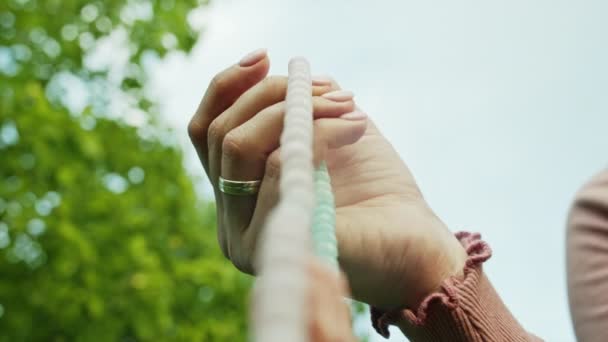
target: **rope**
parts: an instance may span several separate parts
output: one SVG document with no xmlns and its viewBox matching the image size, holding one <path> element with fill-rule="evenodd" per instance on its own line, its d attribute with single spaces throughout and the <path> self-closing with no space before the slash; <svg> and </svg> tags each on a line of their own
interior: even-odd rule
<svg viewBox="0 0 608 342">
<path fill-rule="evenodd" d="M 256 269 L 260 271 L 254 290 L 252 318 L 255 342 L 308 342 L 307 312 L 306 311 L 308 284 L 305 264 L 312 250 L 323 260 L 337 270 L 337 244 L 335 234 L 335 208 L 329 175 L 324 162 L 318 170 L 314 170 L 312 146 L 313 142 L 313 120 L 312 87 L 309 64 L 304 58 L 293 58 L 289 64 L 288 84 L 286 99 L 286 110 L 281 138 L 281 173 L 278 204 L 270 214 L 259 242 L 256 258 Z"/>
<path fill-rule="evenodd" d="M 313 245 L 315 254 L 327 264 L 336 270 L 340 269 L 337 260 L 338 255 L 337 242 L 335 230 L 335 206 L 334 197 L 332 191 L 330 177 L 325 163 L 323 162 L 315 172 L 314 176 L 315 180 L 315 194 L 316 204 L 313 215 L 312 231 Z"/>
</svg>

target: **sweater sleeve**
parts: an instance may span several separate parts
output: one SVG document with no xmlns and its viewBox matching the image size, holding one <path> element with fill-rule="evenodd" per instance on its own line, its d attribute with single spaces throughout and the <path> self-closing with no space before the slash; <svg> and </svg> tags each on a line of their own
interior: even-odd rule
<svg viewBox="0 0 608 342">
<path fill-rule="evenodd" d="M 482 263 L 491 257 L 491 249 L 485 242 L 481 240 L 480 235 L 463 232 L 455 235 L 467 251 L 468 257 L 465 265 L 463 277 L 452 277 L 445 280 L 438 291 L 429 295 L 416 311 L 408 309 L 388 311 L 384 311 L 378 308 L 372 308 L 372 323 L 377 332 L 385 337 L 389 337 L 388 324 L 398 325 L 406 336 L 413 342 L 441 342 L 445 341 L 456 342 L 507 342 L 542 341 L 525 331 L 522 327 L 514 318 L 499 297 L 483 272 Z"/>
<path fill-rule="evenodd" d="M 579 341 L 593 342 L 606 341 L 606 335 L 608 331 L 608 169 L 595 177 L 578 192 L 568 219 L 567 244 L 567 261 L 568 289 L 570 308 L 576 334 Z"/>
</svg>

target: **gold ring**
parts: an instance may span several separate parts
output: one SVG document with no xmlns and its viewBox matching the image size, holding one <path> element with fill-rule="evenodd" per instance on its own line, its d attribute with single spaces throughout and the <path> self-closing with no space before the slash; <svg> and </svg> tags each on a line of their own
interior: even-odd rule
<svg viewBox="0 0 608 342">
<path fill-rule="evenodd" d="M 259 190 L 261 180 L 251 181 L 236 181 L 224 179 L 220 175 L 219 180 L 219 190 L 224 193 L 232 195 L 241 196 L 245 196 L 252 195 L 256 194 Z"/>
</svg>

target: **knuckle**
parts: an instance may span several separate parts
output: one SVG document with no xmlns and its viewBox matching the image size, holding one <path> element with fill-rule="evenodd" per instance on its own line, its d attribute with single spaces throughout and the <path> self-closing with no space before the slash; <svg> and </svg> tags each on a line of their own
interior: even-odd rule
<svg viewBox="0 0 608 342">
<path fill-rule="evenodd" d="M 243 158 L 247 153 L 247 149 L 245 141 L 238 132 L 234 130 L 226 134 L 222 143 L 222 152 L 223 156 L 229 159 L 233 160 L 237 160 Z"/>
<path fill-rule="evenodd" d="M 263 84 L 265 91 L 272 93 L 282 93 L 286 92 L 287 81 L 285 77 L 277 76 L 271 76 L 266 78 L 263 82 Z"/>
<path fill-rule="evenodd" d="M 187 130 L 189 136 L 192 142 L 196 144 L 206 137 L 206 130 L 204 126 L 195 118 L 192 118 L 190 122 L 188 123 Z"/>
<path fill-rule="evenodd" d="M 346 101 L 338 104 L 338 108 L 344 113 L 351 112 L 354 110 L 355 110 L 355 105 L 354 101 Z"/>
<path fill-rule="evenodd" d="M 272 179 L 278 179 L 280 176 L 280 172 L 281 166 L 279 153 L 275 152 L 273 152 L 268 158 L 266 161 L 265 169 L 265 173 L 266 177 L 268 177 Z"/>
<path fill-rule="evenodd" d="M 221 93 L 227 90 L 229 86 L 228 81 L 228 80 L 224 75 L 224 73 L 219 73 L 212 78 L 209 88 L 213 90 L 216 93 Z"/>
<path fill-rule="evenodd" d="M 209 143 L 213 143 L 214 144 L 218 142 L 219 141 L 223 141 L 224 135 L 225 135 L 224 130 L 223 124 L 220 120 L 216 119 L 209 125 L 207 132 L 207 139 Z"/>
</svg>

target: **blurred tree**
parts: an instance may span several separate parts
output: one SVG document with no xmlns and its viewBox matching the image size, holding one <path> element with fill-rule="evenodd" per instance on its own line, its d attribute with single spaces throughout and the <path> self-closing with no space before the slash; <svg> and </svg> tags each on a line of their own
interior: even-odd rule
<svg viewBox="0 0 608 342">
<path fill-rule="evenodd" d="M 216 244 L 214 211 L 210 204 L 201 203 L 195 195 L 191 180 L 182 167 L 182 157 L 176 144 L 155 114 L 154 102 L 144 96 L 145 71 L 141 62 L 148 56 L 161 56 L 171 51 L 189 51 L 198 36 L 187 21 L 190 10 L 202 4 L 194 0 L 110 0 L 89 2 L 77 0 L 2 0 L 0 4 L 0 341 L 244 341 L 246 334 L 246 298 L 250 282 L 223 259 Z M 113 61 L 120 51 L 126 51 L 123 65 L 91 66 L 90 60 L 98 56 Z M 110 55 L 97 51 L 104 40 L 110 40 Z"/>
</svg>

